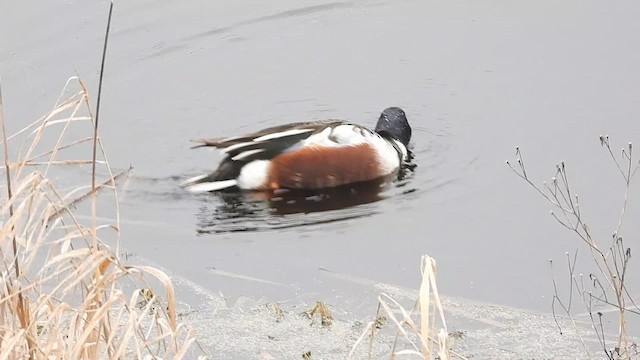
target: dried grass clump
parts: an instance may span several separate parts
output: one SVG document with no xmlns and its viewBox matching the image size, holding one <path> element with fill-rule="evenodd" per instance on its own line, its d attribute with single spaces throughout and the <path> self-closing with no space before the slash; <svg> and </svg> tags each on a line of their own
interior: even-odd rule
<svg viewBox="0 0 640 360">
<path fill-rule="evenodd" d="M 183 358 L 194 341 L 189 329 L 176 321 L 174 288 L 168 276 L 153 267 L 124 265 L 118 253 L 120 232 L 117 183 L 126 179 L 131 169 L 114 173 L 107 160 L 89 104 L 88 93 L 80 80 L 74 77 L 68 81 L 52 111 L 10 137 L 6 133 L 0 93 L 0 121 L 2 128 L 6 179 L 2 190 L 6 197 L 1 203 L 0 224 L 0 359 L 26 358 L 37 359 L 51 358 L 66 359 Z M 75 184 L 86 173 L 85 186 Z M 78 154 L 91 155 L 89 159 L 77 158 Z"/>
<path fill-rule="evenodd" d="M 422 280 L 418 298 L 414 310 L 408 311 L 397 301 L 387 294 L 381 294 L 379 298 L 379 304 L 375 319 L 369 323 L 352 348 L 348 359 L 352 359 L 357 347 L 369 336 L 369 358 L 371 358 L 372 347 L 376 331 L 382 327 L 383 319 L 390 319 L 396 327 L 396 337 L 391 349 L 390 358 L 394 359 L 402 355 L 409 355 L 424 359 L 466 359 L 461 355 L 451 351 L 445 316 L 436 283 L 436 260 L 424 254 L 421 260 L 421 266 Z M 382 309 L 385 315 L 380 314 Z"/>
<path fill-rule="evenodd" d="M 640 314 L 640 305 L 631 293 L 627 285 L 635 282 L 636 273 L 628 272 L 631 256 L 631 249 L 628 238 L 623 237 L 623 227 L 632 180 L 640 165 L 640 161 L 634 154 L 631 141 L 621 149 L 619 157 L 612 148 L 608 135 L 601 135 L 599 139 L 602 146 L 610 156 L 624 183 L 624 193 L 618 222 L 614 227 L 611 237 L 602 239 L 597 237 L 589 226 L 580 206 L 580 198 L 570 184 L 567 166 L 564 161 L 556 165 L 555 176 L 551 178 L 551 183 L 544 182 L 540 185 L 534 183 L 527 171 L 521 150 L 516 147 L 517 165 L 506 162 L 513 172 L 530 186 L 552 206 L 551 214 L 560 225 L 574 234 L 587 248 L 592 262 L 597 270 L 587 276 L 576 272 L 577 253 L 572 257 L 567 253 L 567 266 L 570 280 L 567 297 L 560 297 L 555 277 L 553 278 L 554 292 L 552 308 L 555 318 L 558 310 L 569 318 L 575 331 L 580 334 L 573 315 L 574 302 L 580 301 L 587 312 L 606 358 L 612 360 L 639 359 L 638 344 L 629 332 L 628 317 L 636 317 L 633 321 L 637 321 Z M 605 324 L 612 322 L 617 324 L 617 339 L 613 342 L 607 340 Z M 592 356 L 583 340 L 583 346 L 587 355 Z"/>
</svg>

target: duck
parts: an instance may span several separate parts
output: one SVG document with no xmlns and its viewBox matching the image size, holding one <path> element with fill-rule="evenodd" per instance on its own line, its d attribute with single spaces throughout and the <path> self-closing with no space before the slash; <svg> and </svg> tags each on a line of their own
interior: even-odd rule
<svg viewBox="0 0 640 360">
<path fill-rule="evenodd" d="M 213 172 L 186 179 L 181 186 L 191 193 L 215 192 L 233 188 L 242 190 L 257 191 L 285 189 L 318 190 L 374 180 L 379 178 L 397 174 L 403 165 L 410 162 L 412 155 L 408 147 L 411 139 L 412 130 L 404 110 L 399 107 L 388 107 L 382 111 L 373 130 L 346 120 L 320 120 L 292 123 L 266 128 L 256 132 L 232 137 L 191 139 L 196 145 L 191 148 L 209 147 L 219 149 L 225 156 Z"/>
</svg>

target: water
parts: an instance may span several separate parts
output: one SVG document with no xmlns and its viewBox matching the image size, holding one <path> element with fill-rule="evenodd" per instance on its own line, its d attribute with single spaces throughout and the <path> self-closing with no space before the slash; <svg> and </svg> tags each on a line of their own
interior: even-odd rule
<svg viewBox="0 0 640 360">
<path fill-rule="evenodd" d="M 229 298 L 246 295 L 271 299 L 317 299 L 356 306 L 357 300 L 375 302 L 375 295 L 333 277 L 327 270 L 412 288 L 419 284 L 419 258 L 425 253 L 438 259 L 440 290 L 445 294 L 548 312 L 552 290 L 548 259 L 563 261 L 565 252 L 581 247 L 580 271 L 589 272 L 589 255 L 578 239 L 548 216 L 549 206 L 509 170 L 504 161 L 513 158 L 516 145 L 523 149 L 529 173 L 541 181 L 554 175 L 555 163 L 565 159 L 584 213 L 596 235 L 606 241 L 617 225 L 624 187 L 606 152 L 599 147 L 598 135 L 608 133 L 618 147 L 640 138 L 640 105 L 635 98 L 640 89 L 640 51 L 636 45 L 640 4 L 572 1 L 561 2 L 361 1 L 328 3 L 289 0 L 269 2 L 117 2 L 106 66 L 100 130 L 113 167 L 134 166 L 135 174 L 122 198 L 123 248 Z M 381 110 L 389 106 L 402 106 L 414 130 L 412 144 L 418 168 L 407 181 L 355 197 L 340 197 L 342 204 L 298 198 L 294 207 L 253 198 L 187 194 L 177 187 L 182 179 L 214 169 L 221 155 L 204 150 L 190 150 L 189 138 L 232 135 L 293 121 L 340 117 L 373 127 Z M 49 110 L 67 78 L 77 72 L 95 90 L 107 10 L 106 2 L 53 1 L 4 3 L 0 12 L 0 66 L 6 115 L 10 130 L 17 130 Z M 638 198 L 632 191 L 625 232 L 630 240 L 637 232 Z"/>
</svg>

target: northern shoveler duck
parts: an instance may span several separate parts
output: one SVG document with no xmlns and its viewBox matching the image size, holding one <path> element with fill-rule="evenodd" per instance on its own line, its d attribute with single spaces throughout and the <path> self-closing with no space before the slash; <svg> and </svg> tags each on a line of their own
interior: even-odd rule
<svg viewBox="0 0 640 360">
<path fill-rule="evenodd" d="M 350 122 L 338 120 L 326 120 L 295 123 L 267 128 L 257 132 L 240 136 L 215 139 L 191 140 L 200 144 L 194 147 L 218 147 L 226 156 L 213 173 L 199 176 L 186 180 L 182 185 L 190 192 L 210 192 L 235 187 L 248 190 L 274 190 L 282 188 L 311 190 L 335 187 L 346 184 L 367 181 L 394 174 L 409 160 L 410 153 L 407 147 L 411 137 L 412 131 L 404 111 L 397 107 L 390 107 L 382 111 L 374 131 Z"/>
</svg>

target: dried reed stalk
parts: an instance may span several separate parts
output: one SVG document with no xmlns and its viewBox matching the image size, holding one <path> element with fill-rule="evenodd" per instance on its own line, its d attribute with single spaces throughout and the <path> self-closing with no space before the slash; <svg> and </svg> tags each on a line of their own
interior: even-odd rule
<svg viewBox="0 0 640 360">
<path fill-rule="evenodd" d="M 62 93 L 71 93 L 68 99 L 58 102 L 51 112 L 18 132 L 21 136 L 9 136 L 3 132 L 7 195 L 7 199 L 0 206 L 0 359 L 29 358 L 35 359 L 56 358 L 75 359 L 169 357 L 180 359 L 188 355 L 193 357 L 191 346 L 195 340 L 190 330 L 177 322 L 175 291 L 169 277 L 157 269 L 147 266 L 124 265 L 114 250 L 102 238 L 114 238 L 118 248 L 120 234 L 117 183 L 130 173 L 130 167 L 113 173 L 100 140 L 94 133 L 96 152 L 90 161 L 73 162 L 60 158 L 62 149 L 86 144 L 87 136 L 69 140 L 71 127 L 90 126 L 95 131 L 95 123 L 85 113 L 89 112 L 88 96 L 82 83 L 77 82 L 80 90 L 70 91 L 75 82 L 69 80 Z M 87 192 L 87 185 L 81 184 L 64 192 L 52 180 L 69 168 L 87 167 L 97 167 L 91 170 L 92 184 Z M 112 191 L 115 204 L 91 204 L 91 215 L 84 223 L 80 212 L 86 200 L 94 200 L 101 190 Z M 153 296 L 144 307 L 137 307 L 140 289 L 152 289 L 147 278 L 157 279 L 162 286 L 153 290 Z M 95 212 L 103 205 L 115 207 L 115 223 L 99 223 Z M 44 150 L 43 140 L 53 137 L 55 146 Z M 10 162 L 9 154 L 12 149 L 18 149 L 19 158 Z M 107 177 L 101 180 L 98 175 L 98 167 L 104 167 Z M 47 157 L 47 161 L 34 165 L 34 153 L 40 158 Z M 3 130 L 4 118 L 0 114 Z"/>
<path fill-rule="evenodd" d="M 421 260 L 421 267 L 422 279 L 419 294 L 415 308 L 419 310 L 419 325 L 414 321 L 412 311 L 408 311 L 396 300 L 384 293 L 379 296 L 379 303 L 378 312 L 375 319 L 367 324 L 366 328 L 351 349 L 348 359 L 353 359 L 356 350 L 366 337 L 370 336 L 369 358 L 371 358 L 372 346 L 377 327 L 380 309 L 382 309 L 387 318 L 395 325 L 396 333 L 390 356 L 392 359 L 399 355 L 412 355 L 427 359 L 437 358 L 444 360 L 455 358 L 466 359 L 462 355 L 451 351 L 444 312 L 436 282 L 436 263 L 434 259 L 424 254 Z M 409 344 L 411 348 L 396 350 L 400 339 Z M 441 328 L 436 332 L 436 323 L 440 324 Z M 432 315 L 437 313 L 437 317 Z"/>
</svg>

